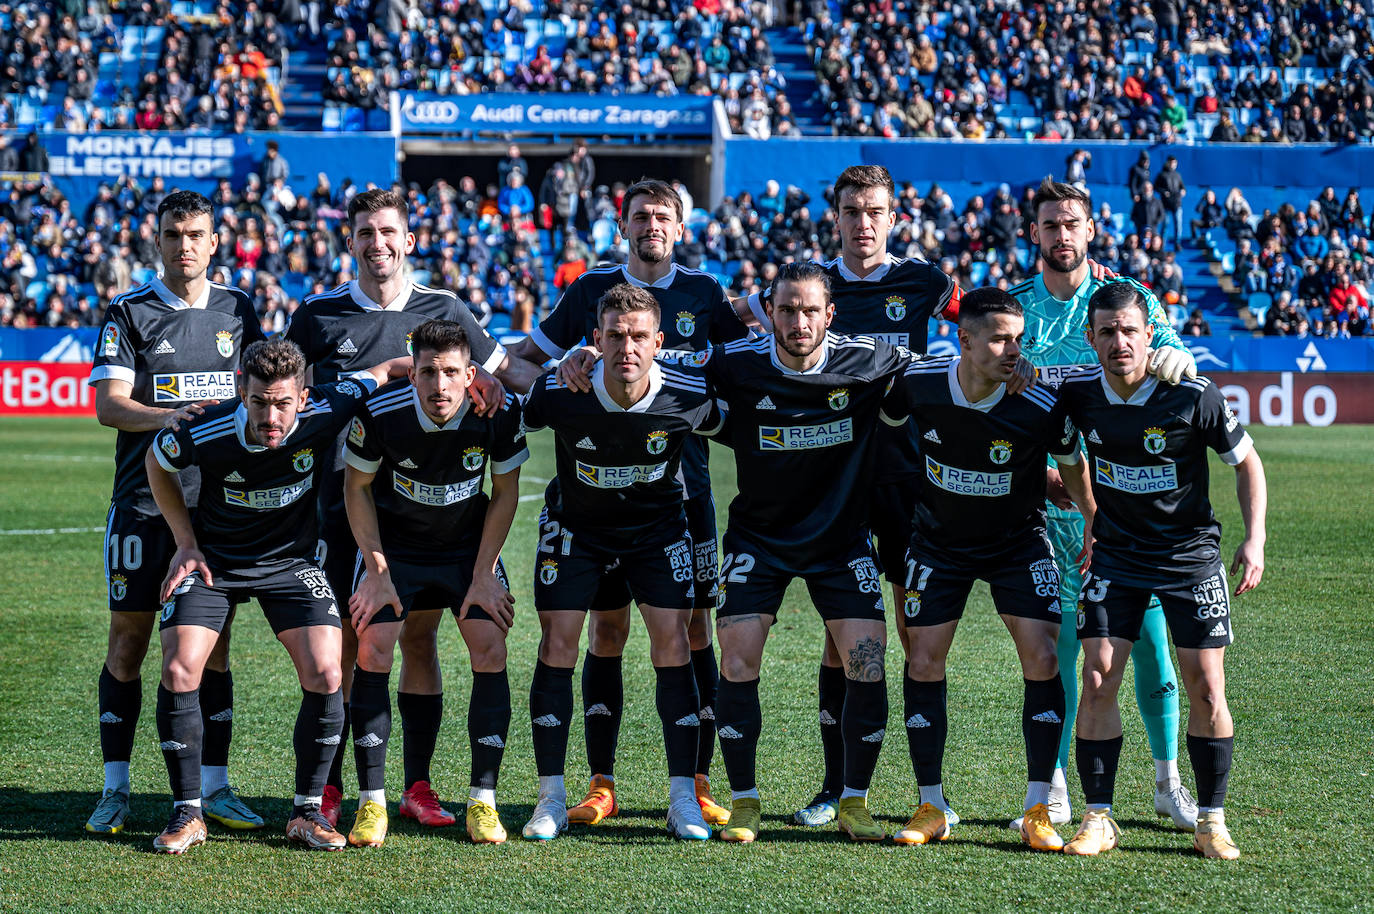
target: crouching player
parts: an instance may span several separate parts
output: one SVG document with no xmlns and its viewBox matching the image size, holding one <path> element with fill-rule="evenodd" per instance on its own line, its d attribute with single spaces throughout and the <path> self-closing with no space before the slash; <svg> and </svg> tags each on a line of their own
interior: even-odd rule
<svg viewBox="0 0 1374 914">
<path fill-rule="evenodd" d="M 555 433 L 556 476 L 547 489 L 536 559 L 535 601 L 543 632 L 530 694 L 533 743 L 540 784 L 537 805 L 523 832 L 528 839 L 545 840 L 555 838 L 568 824 L 564 770 L 573 697 L 571 680 L 584 620 L 607 570 L 619 567 L 646 624 L 657 682 L 656 697 L 666 749 L 670 787 L 667 828 L 678 839 L 705 839 L 711 836 L 694 792 L 701 708 L 691 661 L 688 626 L 693 604 L 695 572 L 679 471 L 685 444 L 693 432 L 714 433 L 724 420 L 697 369 L 661 367 L 654 359 L 662 344 L 659 303 L 647 290 L 623 282 L 607 291 L 599 300 L 593 341 L 604 357 L 592 373 L 590 395 L 562 387 L 552 372 L 536 382 L 525 405 L 525 425 L 531 429 L 550 427 Z"/>
<path fill-rule="evenodd" d="M 348 841 L 357 846 L 382 846 L 388 825 L 384 787 L 386 755 L 392 720 L 389 678 L 402 623 L 410 616 L 452 609 L 469 653 L 474 679 L 468 714 L 472 777 L 465 825 L 476 843 L 502 843 L 507 837 L 496 810 L 495 790 L 511 715 L 505 641 L 515 608 L 499 556 L 518 506 L 519 466 L 528 458 L 517 401 L 511 395 L 491 418 L 477 415 L 466 393 L 475 376 L 467 334 L 459 323 L 433 319 L 415 329 L 409 380 L 386 385 L 369 398 L 352 422 L 345 446 L 345 504 L 352 533 L 359 546 L 350 610 L 359 645 L 352 692 L 353 743 L 360 790 L 359 808 Z M 424 751 L 421 767 L 427 769 L 435 746 L 432 738 L 422 746 L 407 744 L 405 752 Z M 490 469 L 492 497 L 482 491 L 483 474 Z"/>
<path fill-rule="evenodd" d="M 214 405 L 179 428 L 158 433 L 144 458 L 151 491 L 177 543 L 162 589 L 161 639 L 163 662 L 157 704 L 158 733 L 175 802 L 169 824 L 153 843 L 156 851 L 177 854 L 205 841 L 206 831 L 201 805 L 201 754 L 203 730 L 199 699 L 201 676 L 224 623 L 236 605 L 255 597 L 296 668 L 303 694 L 293 736 L 296 757 L 294 802 L 286 836 L 313 849 L 341 850 L 345 842 L 321 814 L 320 806 L 329 766 L 337 748 L 342 720 L 340 613 L 334 595 L 320 569 L 311 560 L 317 539 L 316 478 L 358 403 L 403 362 L 373 368 L 349 380 L 306 388 L 304 356 L 294 342 L 256 341 L 242 353 L 242 401 Z M 192 466 L 199 466 L 202 481 L 198 511 L 193 522 L 175 474 Z"/>
<path fill-rule="evenodd" d="M 1190 706 L 1186 740 L 1196 779 L 1198 815 L 1193 847 L 1207 857 L 1234 859 L 1240 855 L 1226 828 L 1223 809 L 1233 750 L 1233 724 L 1225 696 L 1223 654 L 1233 639 L 1227 578 L 1220 551 L 1220 528 L 1210 506 L 1207 447 L 1236 469 L 1238 495 L 1245 533 L 1230 570 L 1241 573 L 1236 595 L 1257 587 L 1263 572 L 1267 491 L 1264 470 L 1251 440 L 1212 381 L 1197 377 L 1170 388 L 1148 374 L 1147 355 L 1153 336 L 1147 304 L 1137 285 L 1116 281 L 1096 290 L 1088 304 L 1089 338 L 1101 365 L 1068 376 L 1059 397 L 1085 440 L 1096 510 L 1092 528 L 1094 548 L 1078 602 L 1077 629 L 1084 648 L 1083 692 L 1077 720 L 1077 764 L 1088 808 L 1080 828 L 1064 852 L 1091 856 L 1116 847 L 1119 831 L 1111 816 L 1114 782 L 1123 739 L 1117 694 L 1151 594 L 1158 597 L 1174 644 Z"/>
<path fill-rule="evenodd" d="M 1056 644 L 1060 623 L 1057 570 L 1045 526 L 1046 455 L 1076 455 L 1077 436 L 1050 388 L 1035 386 L 1016 396 L 1005 389 L 1019 362 L 1024 325 L 1021 306 L 1011 295 L 995 288 L 983 288 L 964 295 L 959 316 L 960 355 L 912 363 L 884 402 L 882 419 L 897 427 L 912 417 L 920 434 L 924 482 L 915 507 L 902 617 L 908 631 L 909 657 L 904 686 L 906 730 L 922 804 L 893 840 L 910 846 L 948 838 L 951 823 L 945 810 L 941 771 L 947 731 L 945 662 L 974 580 L 988 580 L 995 606 L 1015 642 L 1024 680 L 1022 723 L 1029 780 L 1022 831 L 1023 842 L 1036 849 L 1059 850 L 1064 844 L 1050 824 L 1048 802 L 1065 712 L 1065 693 L 1058 674 Z M 1061 474 L 1076 504 L 1091 518 L 1092 505 L 1080 460 Z M 998 519 L 990 534 L 987 519 Z"/>
</svg>

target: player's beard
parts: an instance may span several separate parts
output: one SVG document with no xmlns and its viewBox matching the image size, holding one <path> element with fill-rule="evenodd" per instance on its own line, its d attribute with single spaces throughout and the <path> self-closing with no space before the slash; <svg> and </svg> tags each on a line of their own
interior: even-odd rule
<svg viewBox="0 0 1374 914">
<path fill-rule="evenodd" d="M 1061 266 L 1056 263 L 1050 250 L 1042 248 L 1041 259 L 1046 268 L 1062 274 L 1071 274 L 1079 269 L 1085 261 L 1087 256 L 1087 250 L 1075 251 L 1073 258 L 1067 266 Z"/>
<path fill-rule="evenodd" d="M 635 251 L 636 257 L 642 262 L 649 264 L 658 264 L 668 259 L 672 251 L 672 245 L 665 239 L 642 238 L 637 240 Z M 654 250 L 653 245 L 657 242 L 661 246 L 659 251 Z"/>
<path fill-rule="evenodd" d="M 803 359 L 809 356 L 820 346 L 824 339 L 824 335 L 818 335 L 805 341 L 795 340 L 785 337 L 779 337 L 778 342 L 789 355 L 795 358 Z"/>
</svg>

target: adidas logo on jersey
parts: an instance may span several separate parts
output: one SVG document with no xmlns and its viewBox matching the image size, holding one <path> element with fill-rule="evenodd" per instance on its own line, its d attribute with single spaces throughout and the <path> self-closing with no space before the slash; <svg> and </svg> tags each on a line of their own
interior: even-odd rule
<svg viewBox="0 0 1374 914">
<path fill-rule="evenodd" d="M 584 717 L 597 716 L 613 716 L 611 710 L 603 703 L 597 703 L 586 709 Z"/>
<path fill-rule="evenodd" d="M 534 725 L 544 727 L 558 727 L 562 722 L 555 716 L 551 714 L 547 714 L 535 718 L 531 721 Z"/>
<path fill-rule="evenodd" d="M 775 410 L 776 408 L 770 397 L 766 395 L 763 399 L 758 402 L 755 409 L 762 410 Z"/>
<path fill-rule="evenodd" d="M 594 450 L 596 449 L 594 444 L 589 437 L 585 437 L 575 444 L 578 449 L 590 450 Z"/>
<path fill-rule="evenodd" d="M 187 744 L 182 743 L 174 740 L 168 740 L 159 743 L 160 750 L 167 751 L 179 751 L 188 748 Z"/>
<path fill-rule="evenodd" d="M 936 444 L 942 444 L 941 440 L 937 433 L 933 428 L 932 430 L 927 431 L 923 437 L 924 439 Z"/>
<path fill-rule="evenodd" d="M 337 746 L 341 741 L 341 735 L 335 734 L 315 739 L 315 742 L 322 745 Z"/>
<path fill-rule="evenodd" d="M 340 618 L 340 614 L 336 604 L 331 604 L 327 614 L 332 616 L 336 618 Z"/>
<path fill-rule="evenodd" d="M 233 709 L 230 707 L 211 715 L 208 719 L 215 722 L 232 722 L 233 718 Z"/>
<path fill-rule="evenodd" d="M 690 714 L 679 719 L 675 723 L 674 725 L 686 727 L 699 726 L 700 720 L 696 714 Z"/>
<path fill-rule="evenodd" d="M 833 716 L 826 710 L 822 709 L 819 713 L 819 723 L 822 725 L 835 725 L 837 722 Z"/>
<path fill-rule="evenodd" d="M 175 354 L 176 350 L 167 339 L 163 339 L 154 350 L 154 354 Z"/>
<path fill-rule="evenodd" d="M 479 738 L 477 742 L 482 745 L 497 749 L 501 749 L 505 748 L 505 744 L 502 738 L 496 734 Z"/>
<path fill-rule="evenodd" d="M 1061 724 L 1062 720 L 1059 715 L 1052 710 L 1048 710 L 1032 716 L 1032 720 L 1036 722 L 1055 724 Z"/>
<path fill-rule="evenodd" d="M 861 741 L 868 743 L 881 743 L 885 736 L 885 728 L 861 737 Z"/>
<path fill-rule="evenodd" d="M 719 738 L 724 739 L 739 739 L 743 738 L 743 735 L 733 728 L 727 725 L 719 730 L 718 733 Z"/>
<path fill-rule="evenodd" d="M 228 482 L 241 483 L 245 481 L 241 474 L 235 470 L 225 477 L 225 481 Z"/>
<path fill-rule="evenodd" d="M 398 464 L 399 467 L 410 469 L 418 469 L 417 465 L 409 458 L 403 458 Z"/>
<path fill-rule="evenodd" d="M 346 338 L 337 348 L 337 354 L 344 355 L 348 355 L 357 354 L 358 350 L 356 346 L 350 338 Z"/>
<path fill-rule="evenodd" d="M 1227 635 L 1227 628 L 1224 622 L 1218 622 L 1216 626 L 1209 632 L 1209 637 L 1223 637 Z"/>
<path fill-rule="evenodd" d="M 115 724 L 122 723 L 124 719 L 107 710 L 99 716 L 99 724 Z"/>
<path fill-rule="evenodd" d="M 910 729 L 927 728 L 932 724 L 922 715 L 918 713 L 913 715 L 906 720 L 905 726 Z"/>
<path fill-rule="evenodd" d="M 701 708 L 699 712 L 699 718 L 703 721 L 715 721 L 714 711 L 711 706 L 706 706 L 708 707 Z"/>
<path fill-rule="evenodd" d="M 1102 442 L 1095 429 L 1091 429 L 1086 436 L 1087 441 L 1091 443 L 1100 445 Z"/>
<path fill-rule="evenodd" d="M 354 741 L 356 746 L 362 748 L 374 748 L 383 745 L 383 740 L 374 733 L 370 732 Z"/>
</svg>

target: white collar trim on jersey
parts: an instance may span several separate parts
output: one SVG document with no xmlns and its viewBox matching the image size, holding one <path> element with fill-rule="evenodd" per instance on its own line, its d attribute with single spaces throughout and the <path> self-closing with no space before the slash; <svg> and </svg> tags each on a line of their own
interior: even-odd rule
<svg viewBox="0 0 1374 914">
<path fill-rule="evenodd" d="M 152 289 L 164 303 L 179 310 L 196 309 L 203 310 L 207 307 L 211 286 L 207 279 L 201 293 L 195 301 L 189 303 L 173 293 L 165 284 L 161 276 L 155 276 L 150 282 Z"/>
<path fill-rule="evenodd" d="M 642 288 L 653 288 L 668 289 L 676 278 L 678 270 L 678 266 L 675 262 L 671 264 L 669 271 L 664 276 L 653 282 L 646 282 L 632 275 L 627 264 L 621 266 L 621 271 L 627 282 L 634 286 Z"/>
<path fill-rule="evenodd" d="M 241 401 L 233 415 L 235 429 L 239 443 L 250 453 L 256 453 L 268 450 L 265 446 L 248 443 L 246 433 L 248 418 L 245 404 Z M 295 418 L 292 426 L 283 437 L 281 448 L 299 426 L 299 418 Z"/>
<path fill-rule="evenodd" d="M 992 394 L 979 401 L 973 402 L 968 400 L 961 387 L 957 374 L 957 367 L 961 360 L 961 356 L 955 356 L 948 369 L 948 381 L 951 398 L 955 405 L 986 413 L 990 412 L 1004 397 L 1006 389 L 1005 384 L 1000 384 Z"/>
<path fill-rule="evenodd" d="M 1147 376 L 1145 380 L 1129 399 L 1123 399 L 1115 392 L 1107 381 L 1105 368 L 1099 379 L 1107 402 L 1112 405 L 1119 405 L 1140 406 L 1146 403 L 1156 388 L 1158 383 L 1157 377 L 1152 375 Z"/>
<path fill-rule="evenodd" d="M 604 362 L 598 360 L 592 374 L 592 388 L 598 400 L 608 412 L 635 413 L 647 412 L 663 384 L 661 371 L 657 362 L 651 363 L 649 370 L 649 389 L 645 396 L 627 409 L 620 406 L 605 389 Z"/>
<path fill-rule="evenodd" d="M 822 344 L 823 352 L 822 358 L 811 368 L 801 371 L 794 370 L 783 364 L 778 355 L 779 344 L 776 339 L 772 340 L 772 344 L 769 348 L 769 354 L 773 365 L 781 372 L 786 375 L 814 375 L 823 373 L 828 362 L 829 357 L 836 344 L 837 338 L 834 333 L 827 331 Z"/>
<path fill-rule="evenodd" d="M 463 401 L 455 415 L 445 425 L 440 425 L 433 421 L 425 411 L 418 394 L 418 389 L 411 385 L 411 400 L 421 427 L 426 433 L 450 430 L 456 430 L 467 413 L 471 402 L 470 398 L 465 395 Z"/>
<path fill-rule="evenodd" d="M 866 276 L 860 277 L 846 266 L 842 257 L 837 258 L 834 262 L 841 277 L 850 282 L 864 282 L 875 283 L 881 281 L 888 273 L 892 267 L 901 261 L 889 252 L 886 256 L 885 261 Z"/>
<path fill-rule="evenodd" d="M 391 301 L 384 305 L 374 301 L 362 291 L 357 280 L 351 280 L 348 284 L 348 291 L 354 302 L 366 311 L 402 311 L 407 304 L 414 290 L 414 282 L 408 282 L 400 293 Z"/>
</svg>

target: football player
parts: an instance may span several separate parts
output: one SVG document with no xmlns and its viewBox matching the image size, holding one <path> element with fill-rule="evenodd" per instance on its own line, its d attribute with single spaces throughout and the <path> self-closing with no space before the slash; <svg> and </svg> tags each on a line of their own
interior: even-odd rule
<svg viewBox="0 0 1374 914">
<path fill-rule="evenodd" d="M 528 458 L 517 399 L 510 395 L 493 417 L 478 416 L 466 392 L 477 372 L 470 360 L 468 334 L 454 321 L 432 320 L 419 325 L 412 338 L 413 362 L 408 380 L 387 384 L 368 399 L 352 422 L 346 441 L 345 499 L 350 525 L 359 548 L 349 614 L 360 643 L 351 699 L 360 802 L 349 842 L 358 846 L 380 846 L 386 837 L 385 762 L 392 720 L 389 680 L 395 646 L 404 622 L 417 613 L 452 609 L 469 652 L 474 680 L 467 718 L 472 765 L 466 823 L 470 838 L 476 843 L 502 843 L 507 837 L 496 810 L 495 791 L 511 714 L 505 640 L 515 609 L 499 556 L 518 506 L 519 466 Z M 483 475 L 491 472 L 491 498 L 483 492 Z"/>
<path fill-rule="evenodd" d="M 1101 365 L 1069 375 L 1059 395 L 1086 444 L 1089 473 L 1097 507 L 1092 526 L 1094 545 L 1077 606 L 1077 631 L 1084 649 L 1083 690 L 1077 721 L 1076 759 L 1087 806 L 1080 829 L 1063 851 L 1092 856 L 1116 846 L 1120 830 L 1111 817 L 1114 782 L 1123 739 L 1117 694 L 1133 644 L 1139 637 L 1151 596 L 1157 597 L 1176 650 L 1190 707 L 1186 742 L 1194 770 L 1199 808 L 1193 846 L 1207 858 L 1236 859 L 1240 854 L 1225 825 L 1224 804 L 1233 752 L 1233 724 L 1225 694 L 1224 651 L 1233 640 L 1229 587 L 1220 548 L 1220 530 L 1209 500 L 1208 447 L 1236 470 L 1236 487 L 1245 533 L 1231 564 L 1231 574 L 1240 574 L 1236 596 L 1259 585 L 1263 572 L 1267 491 L 1263 466 L 1252 442 L 1215 384 L 1206 378 L 1186 379 L 1176 386 L 1163 385 L 1147 370 L 1154 338 L 1153 304 L 1134 283 L 1114 282 L 1099 289 L 1088 301 L 1089 338 Z"/>
<path fill-rule="evenodd" d="M 130 808 L 130 757 L 142 702 L 141 668 L 157 616 L 160 579 L 175 549 L 171 533 L 152 500 L 143 460 L 153 434 L 172 420 L 193 418 L 218 401 L 235 399 L 238 356 L 245 345 L 264 338 L 252 303 L 242 291 L 208 281 L 206 271 L 218 245 L 211 202 L 199 193 L 180 191 L 166 195 L 157 209 L 157 243 L 162 265 L 161 275 L 115 299 L 109 307 L 89 382 L 96 388 L 96 415 L 101 424 L 118 429 L 114 488 L 104 544 L 111 616 L 106 658 L 99 677 L 99 723 L 106 782 L 100 801 L 84 827 L 93 834 L 114 834 L 123 831 Z M 240 799 L 228 780 L 227 768 L 233 717 L 233 686 L 228 664 L 229 619 L 207 663 L 201 687 L 204 738 L 201 792 L 205 814 L 231 829 L 261 828 L 263 820 Z M 187 504 L 195 507 L 200 473 L 191 468 L 180 479 Z"/>
</svg>

